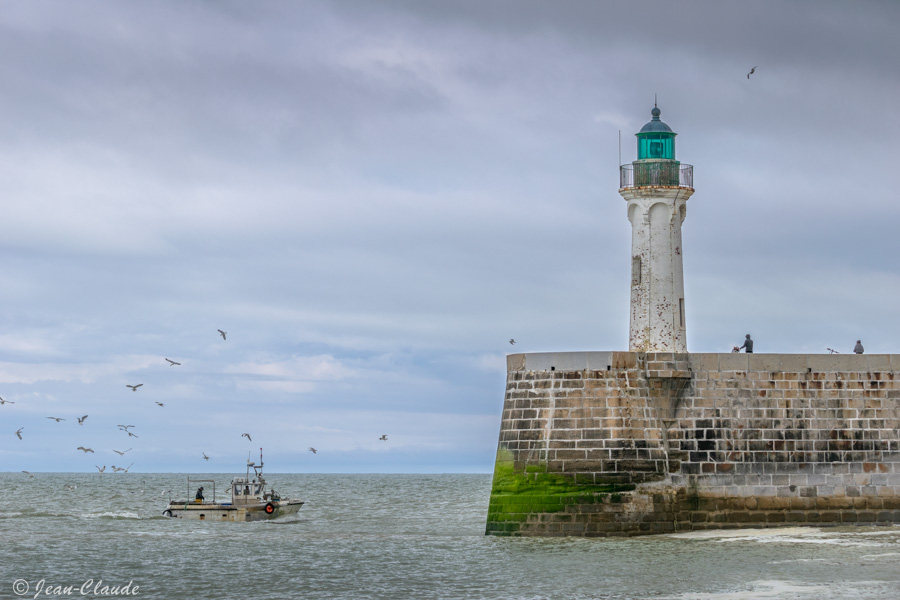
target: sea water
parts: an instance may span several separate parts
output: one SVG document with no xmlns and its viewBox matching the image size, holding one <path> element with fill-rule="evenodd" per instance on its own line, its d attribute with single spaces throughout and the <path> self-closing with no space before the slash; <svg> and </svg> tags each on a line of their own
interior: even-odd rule
<svg viewBox="0 0 900 600">
<path fill-rule="evenodd" d="M 724 531 L 607 539 L 486 537 L 484 533 L 491 475 L 371 475 L 271 474 L 266 477 L 282 495 L 307 502 L 296 516 L 266 522 L 238 523 L 168 519 L 161 515 L 169 498 L 193 497 L 184 474 L 102 474 L 0 473 L 0 538 L 4 554 L 0 563 L 0 599 L 24 598 L 269 599 L 758 599 L 797 599 L 900 598 L 900 527 L 802 528 Z M 220 500 L 231 475 L 207 474 L 192 477 L 216 480 Z"/>
</svg>

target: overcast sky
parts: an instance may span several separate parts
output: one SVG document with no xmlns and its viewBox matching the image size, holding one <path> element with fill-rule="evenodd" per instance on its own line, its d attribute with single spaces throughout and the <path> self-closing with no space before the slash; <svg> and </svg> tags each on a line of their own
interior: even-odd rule
<svg viewBox="0 0 900 600">
<path fill-rule="evenodd" d="M 677 132 L 677 159 L 694 166 L 695 190 L 683 228 L 688 347 L 691 352 L 727 352 L 751 332 L 758 352 L 799 353 L 850 352 L 859 338 L 869 353 L 898 353 L 900 110 L 900 4 L 893 2 L 588 2 L 505 1 L 179 2 L 0 2 L 0 398 L 0 471 L 93 471 L 96 465 L 133 465 L 132 471 L 240 471 L 248 452 L 263 448 L 271 472 L 491 472 L 504 394 L 506 353 L 627 349 L 631 230 L 618 189 L 619 130 L 623 163 L 636 158 L 635 134 L 648 119 L 656 93 L 663 120 Z M 134 424 L 131 439 L 115 425 Z"/>
</svg>

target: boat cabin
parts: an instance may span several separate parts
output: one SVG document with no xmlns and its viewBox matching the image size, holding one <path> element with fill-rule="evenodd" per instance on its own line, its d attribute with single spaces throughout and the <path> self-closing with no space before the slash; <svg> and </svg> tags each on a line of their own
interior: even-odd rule
<svg viewBox="0 0 900 600">
<path fill-rule="evenodd" d="M 251 480 L 241 477 L 235 477 L 232 481 L 232 504 L 242 504 L 259 502 L 263 495 L 264 482 L 261 482 L 255 479 Z"/>
</svg>

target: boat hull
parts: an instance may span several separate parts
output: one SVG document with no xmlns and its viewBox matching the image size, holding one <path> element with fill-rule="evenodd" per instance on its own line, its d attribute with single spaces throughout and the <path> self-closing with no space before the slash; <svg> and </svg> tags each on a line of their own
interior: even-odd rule
<svg viewBox="0 0 900 600">
<path fill-rule="evenodd" d="M 193 520 L 244 522 L 269 520 L 298 513 L 303 501 L 282 500 L 282 501 L 263 502 L 250 504 L 241 504 L 202 502 L 170 502 L 163 512 L 163 516 Z"/>
</svg>

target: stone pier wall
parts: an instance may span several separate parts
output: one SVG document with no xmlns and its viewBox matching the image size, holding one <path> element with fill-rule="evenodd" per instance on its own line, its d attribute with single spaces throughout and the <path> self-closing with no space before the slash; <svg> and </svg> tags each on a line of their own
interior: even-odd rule
<svg viewBox="0 0 900 600">
<path fill-rule="evenodd" d="M 487 526 L 488 534 L 610 536 L 717 528 L 900 522 L 900 355 L 653 354 L 621 352 L 518 354 L 508 356 L 507 386 Z"/>
</svg>

